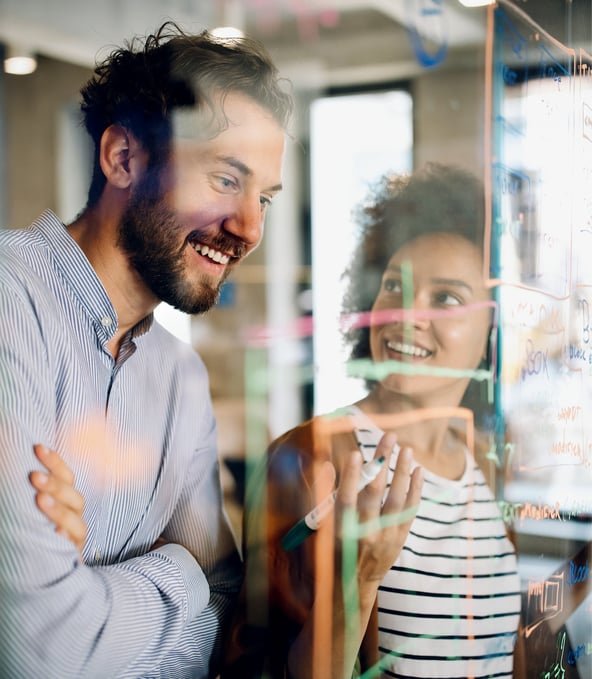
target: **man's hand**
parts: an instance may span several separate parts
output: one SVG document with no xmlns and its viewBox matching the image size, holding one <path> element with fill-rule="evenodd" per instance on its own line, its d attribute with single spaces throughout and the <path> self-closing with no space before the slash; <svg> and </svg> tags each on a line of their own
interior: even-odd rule
<svg viewBox="0 0 592 679">
<path fill-rule="evenodd" d="M 34 448 L 35 455 L 48 471 L 47 472 L 33 471 L 29 476 L 30 482 L 37 491 L 36 498 L 36 504 L 42 512 L 56 527 L 56 532 L 68 538 L 81 553 L 86 539 L 87 527 L 83 519 L 84 499 L 80 493 L 74 488 L 74 475 L 57 453 L 38 443 Z"/>
</svg>

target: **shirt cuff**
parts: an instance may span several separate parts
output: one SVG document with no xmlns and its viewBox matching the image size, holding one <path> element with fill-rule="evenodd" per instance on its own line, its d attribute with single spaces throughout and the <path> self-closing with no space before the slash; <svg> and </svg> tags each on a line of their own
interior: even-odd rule
<svg viewBox="0 0 592 679">
<path fill-rule="evenodd" d="M 205 609 L 208 604 L 210 596 L 210 588 L 206 577 L 197 561 L 189 551 L 181 545 L 172 543 L 167 543 L 152 552 L 171 561 L 177 566 L 187 593 L 187 620 L 189 621 L 195 618 Z"/>
</svg>

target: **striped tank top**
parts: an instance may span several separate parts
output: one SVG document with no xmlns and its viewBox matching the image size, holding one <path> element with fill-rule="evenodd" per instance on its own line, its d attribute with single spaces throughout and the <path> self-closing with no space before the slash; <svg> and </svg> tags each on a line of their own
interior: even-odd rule
<svg viewBox="0 0 592 679">
<path fill-rule="evenodd" d="M 420 506 L 401 554 L 380 585 L 378 594 L 380 663 L 383 677 L 461 679 L 512 676 L 513 654 L 520 609 L 520 586 L 514 549 L 507 537 L 496 500 L 468 449 L 465 471 L 460 480 L 449 480 L 424 470 L 424 484 Z M 345 409 L 355 422 L 355 435 L 365 460 L 371 459 L 383 432 L 355 406 Z M 393 475 L 397 454 L 396 448 L 390 459 L 389 486 Z"/>
</svg>

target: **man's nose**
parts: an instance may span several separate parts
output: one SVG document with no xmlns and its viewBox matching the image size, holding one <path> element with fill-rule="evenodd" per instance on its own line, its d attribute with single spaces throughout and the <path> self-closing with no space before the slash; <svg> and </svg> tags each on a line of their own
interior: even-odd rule
<svg viewBox="0 0 592 679">
<path fill-rule="evenodd" d="M 262 238 L 263 226 L 263 215 L 259 195 L 254 196 L 245 196 L 236 204 L 232 214 L 229 214 L 224 221 L 224 226 L 225 230 L 242 241 L 251 249 L 257 246 Z"/>
</svg>

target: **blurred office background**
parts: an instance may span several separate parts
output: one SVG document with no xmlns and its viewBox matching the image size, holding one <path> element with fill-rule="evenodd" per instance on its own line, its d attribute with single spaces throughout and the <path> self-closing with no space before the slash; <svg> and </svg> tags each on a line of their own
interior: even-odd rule
<svg viewBox="0 0 592 679">
<path fill-rule="evenodd" d="M 265 327 L 275 336 L 270 358 L 275 367 L 269 387 L 269 434 L 275 436 L 313 411 L 322 412 L 346 399 L 339 367 L 339 337 L 334 335 L 320 344 L 298 341 L 309 333 L 297 320 L 314 312 L 323 335 L 333 332 L 340 298 L 339 277 L 351 250 L 350 210 L 382 171 L 409 171 L 428 161 L 454 162 L 482 175 L 484 155 L 484 54 L 486 19 L 484 8 L 467 9 L 458 2 L 413 2 L 394 0 L 108 0 L 98 3 L 87 0 L 0 0 L 0 40 L 6 57 L 19 53 L 36 58 L 36 70 L 26 76 L 3 73 L 0 82 L 0 219 L 5 228 L 23 227 L 48 206 L 67 222 L 83 207 L 89 176 L 90 148 L 79 122 L 78 91 L 98 59 L 130 36 L 148 34 L 169 17 L 188 30 L 232 26 L 264 42 L 284 75 L 292 82 L 298 105 L 285 167 L 286 190 L 269 213 L 263 245 L 233 276 L 217 309 L 206 317 L 179 320 L 170 310 L 161 310 L 162 317 L 200 350 L 211 370 L 213 396 L 223 418 L 228 413 L 233 424 L 240 420 L 245 389 L 245 337 Z M 298 377 L 299 368 L 310 363 L 314 349 L 319 372 L 312 383 Z M 227 444 L 241 448 L 240 438 Z"/>
<path fill-rule="evenodd" d="M 264 242 L 226 284 L 219 306 L 205 316 L 186 318 L 167 308 L 158 309 L 159 318 L 202 355 L 210 371 L 212 397 L 219 422 L 223 478 L 233 522 L 240 533 L 243 460 L 261 454 L 267 441 L 309 416 L 346 404 L 361 394 L 361 382 L 347 377 L 339 332 L 340 276 L 353 247 L 351 210 L 382 171 L 408 172 L 430 161 L 458 164 L 482 177 L 494 196 L 523 178 L 555 184 L 556 205 L 563 209 L 544 235 L 561 240 L 582 215 L 566 214 L 573 206 L 562 201 L 567 189 L 586 195 L 587 163 L 587 108 L 587 81 L 574 79 L 592 64 L 592 2 L 588 0 L 518 0 L 500 3 L 509 12 L 494 25 L 490 7 L 467 0 L 93 0 L 0 0 L 0 45 L 4 57 L 29 56 L 37 63 L 31 74 L 0 73 L 0 221 L 5 228 L 25 227 L 46 207 L 68 222 L 84 205 L 90 167 L 90 149 L 78 117 L 78 90 L 102 55 L 131 36 L 148 34 L 169 18 L 190 31 L 230 26 L 262 41 L 293 86 L 297 104 L 285 166 L 284 191 L 268 213 Z M 529 520 L 520 522 L 523 588 L 550 573 L 592 537 L 590 488 L 592 455 L 585 426 L 580 458 L 563 456 L 559 473 L 549 476 L 528 475 L 527 455 L 536 456 L 559 435 L 537 419 L 547 406 L 561 407 L 548 390 L 519 378 L 524 324 L 509 315 L 500 360 L 507 359 L 496 393 L 503 399 L 513 437 L 506 443 L 518 462 L 515 480 L 500 490 L 500 502 L 563 504 L 565 521 Z M 506 239 L 515 236 L 511 204 L 502 197 L 497 220 L 510 219 L 493 239 L 498 259 L 489 273 L 507 283 L 506 309 L 542 306 L 557 318 L 574 318 L 575 333 L 548 341 L 544 356 L 559 357 L 557 395 L 570 391 L 586 413 L 591 368 L 575 370 L 567 355 L 586 343 L 589 275 L 580 275 L 592 257 L 590 242 L 578 241 L 579 257 L 572 258 L 574 240 L 561 251 L 570 262 L 569 275 L 555 274 L 558 261 L 521 236 L 506 250 Z M 524 105 L 530 98 L 563 116 L 546 136 L 531 132 L 528 139 L 546 142 L 521 145 L 513 141 L 512 130 L 539 130 L 541 109 Z M 585 649 L 578 667 L 581 677 L 590 676 L 590 599 L 576 621 Z M 524 288 L 523 275 L 530 270 L 550 283 L 534 286 L 533 299 L 512 298 L 512 292 Z M 521 44 L 544 44 L 550 62 L 524 60 Z M 551 94 L 569 79 L 569 98 L 556 103 Z M 577 371 L 577 392 L 561 372 Z M 503 117 L 505 137 L 500 140 L 498 123 Z M 509 55 L 504 63 L 495 60 L 506 50 Z M 564 299 L 558 309 L 548 300 Z M 525 89 L 527 79 L 540 85 Z M 582 198 L 583 213 L 590 205 Z"/>
</svg>

